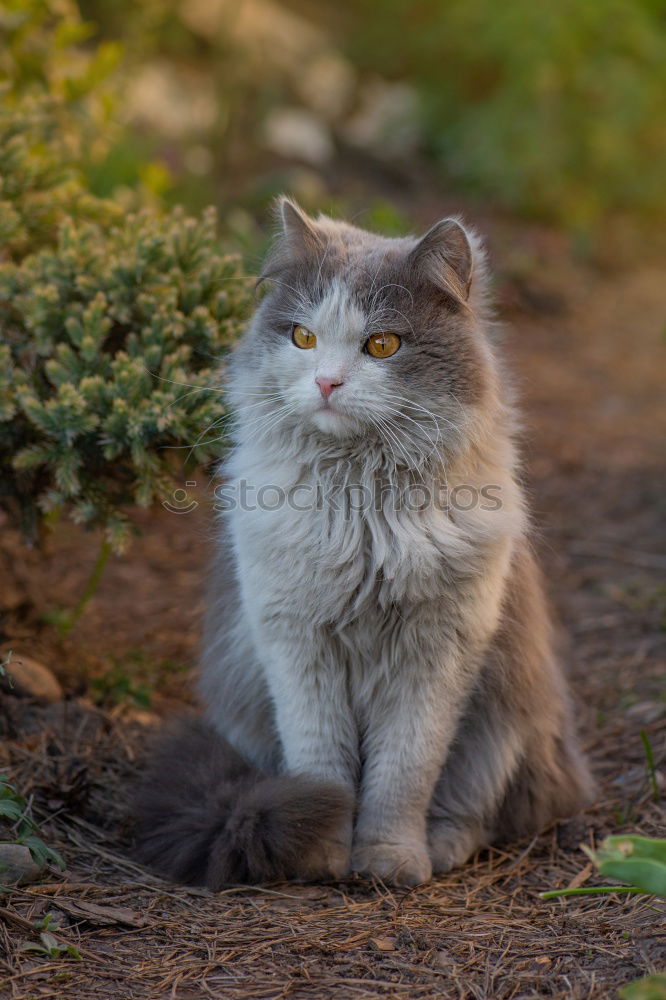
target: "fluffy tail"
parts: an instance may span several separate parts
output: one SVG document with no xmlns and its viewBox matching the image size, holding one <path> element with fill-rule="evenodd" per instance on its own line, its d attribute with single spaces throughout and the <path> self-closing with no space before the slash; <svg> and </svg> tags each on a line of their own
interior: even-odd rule
<svg viewBox="0 0 666 1000">
<path fill-rule="evenodd" d="M 311 877 L 314 871 L 312 859 L 320 842 L 334 831 L 350 806 L 345 790 L 303 777 L 269 777 L 254 769 L 203 720 L 194 718 L 180 721 L 157 743 L 133 802 L 138 860 L 175 881 L 217 890 L 225 885 Z"/>
</svg>

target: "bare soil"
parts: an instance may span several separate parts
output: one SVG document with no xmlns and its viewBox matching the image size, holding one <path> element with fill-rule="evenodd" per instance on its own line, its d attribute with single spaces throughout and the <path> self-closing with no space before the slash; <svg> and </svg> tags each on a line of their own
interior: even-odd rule
<svg viewBox="0 0 666 1000">
<path fill-rule="evenodd" d="M 598 801 L 583 815 L 505 850 L 486 850 L 462 869 L 414 890 L 399 891 L 353 879 L 335 884 L 231 888 L 218 894 L 168 885 L 132 863 L 122 810 L 150 731 L 162 716 L 190 699 L 211 518 L 204 472 L 191 490 L 199 504 L 191 513 L 136 512 L 141 533 L 128 555 L 112 560 L 96 596 L 68 640 L 60 640 L 44 613 L 76 602 L 95 559 L 95 538 L 63 522 L 44 551 L 27 551 L 6 524 L 0 537 L 1 646 L 40 660 L 56 671 L 68 698 L 45 709 L 2 695 L 0 767 L 31 798 L 46 841 L 64 854 L 68 871 L 0 896 L 0 997 L 131 1000 L 154 998 L 420 998 L 606 998 L 630 980 L 666 967 L 665 907 L 653 899 L 620 895 L 542 901 L 542 889 L 602 884 L 579 848 L 613 832 L 666 833 L 664 808 L 650 784 L 641 730 L 650 740 L 662 794 L 666 794 L 666 607 L 663 476 L 666 283 L 657 263 L 606 271 L 570 259 L 557 233 L 490 221 L 492 257 L 503 266 L 496 286 L 501 317 L 506 321 L 505 346 L 523 399 L 525 468 L 539 547 L 562 630 L 582 733 L 599 785 Z M 82 961 L 23 950 L 40 936 L 33 924 L 50 912 L 56 940 L 77 946 Z"/>
</svg>

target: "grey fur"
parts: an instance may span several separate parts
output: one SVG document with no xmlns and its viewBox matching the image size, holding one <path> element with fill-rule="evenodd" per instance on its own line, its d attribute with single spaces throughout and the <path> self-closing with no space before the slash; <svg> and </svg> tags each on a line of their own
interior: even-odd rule
<svg viewBox="0 0 666 1000">
<path fill-rule="evenodd" d="M 235 411 L 234 448 L 223 472 L 232 488 L 243 481 L 282 489 L 363 490 L 381 499 L 360 511 L 326 503 L 316 508 L 243 509 L 240 503 L 224 515 L 214 564 L 204 639 L 201 692 L 207 719 L 249 765 L 271 775 L 303 776 L 347 797 L 348 808 L 329 812 L 308 869 L 338 876 L 352 869 L 411 885 L 465 861 L 481 845 L 535 831 L 554 818 L 575 812 L 591 794 L 590 778 L 577 747 L 562 669 L 554 654 L 541 582 L 531 553 L 514 443 L 516 416 L 508 380 L 496 355 L 486 301 L 486 266 L 480 240 L 457 220 L 444 220 L 422 238 L 388 239 L 324 217 L 312 220 L 286 199 L 281 205 L 282 229 L 263 272 L 268 291 L 233 359 L 227 389 Z M 479 492 L 493 483 L 502 499 L 499 509 L 396 505 L 392 497 L 421 487 L 430 495 L 465 485 Z M 388 359 L 371 358 L 363 349 L 369 334 L 389 330 L 401 336 L 401 348 Z M 317 348 L 301 351 L 290 342 L 295 322 L 316 332 Z M 326 408 L 314 379 L 321 376 L 341 383 Z M 162 850 L 169 839 L 166 812 L 152 796 L 151 809 L 160 812 Z M 173 802 L 173 838 L 187 835 Z M 199 849 L 225 854 L 204 838 Z M 205 859 L 225 874 L 226 862 Z"/>
</svg>

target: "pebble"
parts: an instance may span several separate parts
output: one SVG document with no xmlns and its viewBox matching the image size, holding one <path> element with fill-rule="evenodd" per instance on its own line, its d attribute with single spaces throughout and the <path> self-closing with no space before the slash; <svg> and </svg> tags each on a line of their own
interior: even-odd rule
<svg viewBox="0 0 666 1000">
<path fill-rule="evenodd" d="M 41 875 L 44 869 L 35 862 L 28 847 L 18 844 L 0 843 L 0 884 L 17 886 L 36 881 Z"/>
<path fill-rule="evenodd" d="M 5 668 L 5 674 L 1 679 L 3 688 L 7 693 L 20 697 L 29 698 L 42 704 L 51 704 L 63 700 L 63 692 L 60 684 L 50 669 L 37 661 L 25 656 L 19 656 L 15 654 Z"/>
</svg>

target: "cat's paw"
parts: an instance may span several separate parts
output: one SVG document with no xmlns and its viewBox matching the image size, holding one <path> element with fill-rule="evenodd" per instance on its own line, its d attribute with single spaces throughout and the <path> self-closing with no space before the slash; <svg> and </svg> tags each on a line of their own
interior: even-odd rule
<svg viewBox="0 0 666 1000">
<path fill-rule="evenodd" d="M 437 873 L 445 873 L 466 863 L 478 849 L 488 843 L 488 834 L 475 826 L 469 827 L 453 827 L 443 823 L 434 826 L 429 833 L 429 842 L 433 871 Z"/>
<path fill-rule="evenodd" d="M 307 879 L 318 881 L 337 880 L 349 874 L 351 866 L 351 855 L 349 843 L 337 840 L 324 839 L 319 841 L 307 860 L 304 867 Z"/>
<path fill-rule="evenodd" d="M 376 876 L 388 883 L 398 886 L 413 886 L 429 880 L 432 874 L 431 861 L 425 845 L 416 839 L 402 842 L 383 842 L 359 844 L 355 846 L 352 857 L 352 870 L 364 875 Z"/>
</svg>

